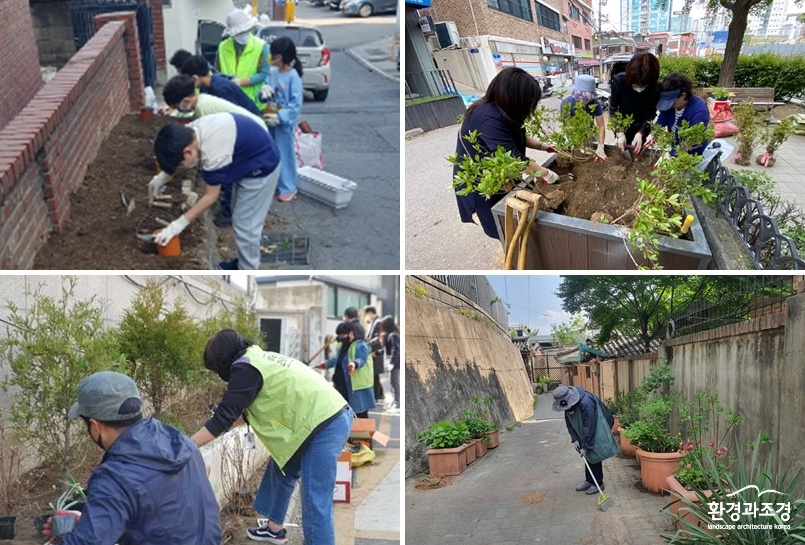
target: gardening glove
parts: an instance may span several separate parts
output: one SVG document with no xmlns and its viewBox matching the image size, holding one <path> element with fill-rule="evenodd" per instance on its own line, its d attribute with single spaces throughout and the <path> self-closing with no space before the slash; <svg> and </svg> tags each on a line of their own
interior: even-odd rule
<svg viewBox="0 0 805 545">
<path fill-rule="evenodd" d="M 619 134 L 616 138 L 616 144 L 618 148 L 621 153 L 624 153 L 626 144 L 626 139 L 625 134 Z"/>
<path fill-rule="evenodd" d="M 643 142 L 643 136 L 641 132 L 637 132 L 632 142 L 632 146 L 633 152 L 636 155 L 640 153 L 642 148 Z"/>
<path fill-rule="evenodd" d="M 49 543 L 57 543 L 61 540 L 59 536 L 52 536 L 51 523 L 51 518 L 48 518 L 44 524 L 42 529 L 42 533 L 45 537 L 49 539 Z M 53 515 L 70 515 L 74 518 L 76 523 L 79 521 L 82 514 L 80 511 L 68 510 L 56 510 Z"/>
<path fill-rule="evenodd" d="M 241 87 L 241 80 L 240 78 L 236 76 L 232 76 L 231 81 L 236 85 L 239 87 Z"/>
<path fill-rule="evenodd" d="M 263 118 L 265 122 L 268 127 L 274 127 L 279 126 L 281 122 L 277 113 L 267 113 L 269 114 L 264 114 Z"/>
<path fill-rule="evenodd" d="M 573 443 L 572 443 L 577 452 L 580 452 L 580 444 L 578 440 L 577 441 L 573 441 Z"/>
<path fill-rule="evenodd" d="M 595 153 L 594 162 L 603 162 L 607 161 L 607 157 L 605 151 L 603 143 L 599 143 L 596 149 Z"/>
<path fill-rule="evenodd" d="M 588 451 L 588 449 L 586 448 L 581 448 L 580 451 L 581 456 L 586 458 Z"/>
<path fill-rule="evenodd" d="M 348 373 L 351 374 L 353 373 L 356 367 L 356 364 L 353 362 L 349 362 L 347 366 Z"/>
<path fill-rule="evenodd" d="M 556 173 L 546 168 L 543 168 L 542 181 L 546 184 L 550 185 L 555 183 L 559 177 Z"/>
<path fill-rule="evenodd" d="M 156 175 L 149 181 L 148 185 L 148 189 L 149 201 L 151 201 L 162 194 L 163 188 L 169 177 L 167 173 L 163 171 Z"/>
<path fill-rule="evenodd" d="M 556 151 L 555 147 L 553 145 L 546 143 L 541 143 L 540 148 L 543 151 L 551 153 L 555 153 Z"/>
<path fill-rule="evenodd" d="M 259 97 L 262 102 L 269 102 L 275 95 L 275 91 L 273 87 L 265 83 L 261 88 L 259 93 Z"/>
<path fill-rule="evenodd" d="M 653 146 L 655 142 L 654 134 L 650 134 L 645 140 L 644 144 L 643 149 L 646 149 Z"/>
<path fill-rule="evenodd" d="M 669 154 L 665 151 L 660 157 L 654 165 L 653 168 L 655 169 L 659 167 L 661 163 L 669 158 Z"/>
<path fill-rule="evenodd" d="M 183 214 L 155 235 L 154 242 L 162 246 L 166 246 L 171 239 L 178 235 L 188 226 L 189 222 L 185 218 Z"/>
</svg>

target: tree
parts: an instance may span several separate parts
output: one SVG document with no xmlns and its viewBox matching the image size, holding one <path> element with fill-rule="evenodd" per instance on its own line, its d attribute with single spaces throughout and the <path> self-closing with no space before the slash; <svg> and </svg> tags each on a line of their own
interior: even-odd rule
<svg viewBox="0 0 805 545">
<path fill-rule="evenodd" d="M 554 343 L 561 345 L 577 344 L 580 338 L 586 339 L 589 333 L 586 321 L 582 316 L 577 314 L 573 316 L 566 322 L 558 324 L 551 324 L 552 335 Z"/>
</svg>

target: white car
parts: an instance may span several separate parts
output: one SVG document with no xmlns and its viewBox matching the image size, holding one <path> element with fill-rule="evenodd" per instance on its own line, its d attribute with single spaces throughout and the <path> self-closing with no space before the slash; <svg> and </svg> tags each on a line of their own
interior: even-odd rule
<svg viewBox="0 0 805 545">
<path fill-rule="evenodd" d="M 276 22 L 267 22 L 258 30 L 258 36 L 270 44 L 276 38 L 286 36 L 292 40 L 297 49 L 297 56 L 302 63 L 303 71 L 303 88 L 312 92 L 315 100 L 324 101 L 328 95 L 331 78 L 331 52 L 325 45 L 324 39 L 319 29 L 315 27 L 296 23 Z"/>
</svg>

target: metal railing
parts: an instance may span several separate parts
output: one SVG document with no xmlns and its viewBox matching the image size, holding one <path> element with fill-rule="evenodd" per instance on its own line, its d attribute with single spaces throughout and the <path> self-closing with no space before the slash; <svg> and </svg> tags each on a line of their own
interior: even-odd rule
<svg viewBox="0 0 805 545">
<path fill-rule="evenodd" d="M 783 312 L 785 300 L 800 290 L 801 277 L 773 275 L 755 275 L 751 276 L 726 276 L 721 278 L 722 286 L 713 295 L 695 301 L 682 310 L 673 314 L 669 320 L 667 334 L 669 338 L 678 337 L 773 314 Z"/>
<path fill-rule="evenodd" d="M 752 197 L 747 188 L 741 185 L 729 169 L 721 164 L 720 155 L 711 162 L 708 168 L 715 192 L 720 195 L 718 206 L 741 238 L 757 269 L 788 270 L 805 270 L 805 259 L 798 250 L 794 241 L 789 237 L 781 233 L 776 220 L 764 212 L 762 204 Z"/>
<path fill-rule="evenodd" d="M 508 311 L 502 300 L 498 297 L 485 276 L 469 275 L 430 275 L 431 278 L 457 291 L 475 303 L 486 311 L 492 319 L 500 325 L 504 330 L 508 331 Z"/>
<path fill-rule="evenodd" d="M 405 96 L 406 100 L 419 98 L 455 95 L 459 94 L 449 70 L 432 70 L 421 72 L 407 72 L 405 75 Z"/>
</svg>

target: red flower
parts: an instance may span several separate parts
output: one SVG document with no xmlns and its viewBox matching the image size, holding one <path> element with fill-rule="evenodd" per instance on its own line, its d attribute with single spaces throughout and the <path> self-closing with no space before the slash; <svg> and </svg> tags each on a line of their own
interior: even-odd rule
<svg viewBox="0 0 805 545">
<path fill-rule="evenodd" d="M 709 444 L 710 448 L 715 448 L 715 444 L 714 442 L 710 442 Z"/>
</svg>

